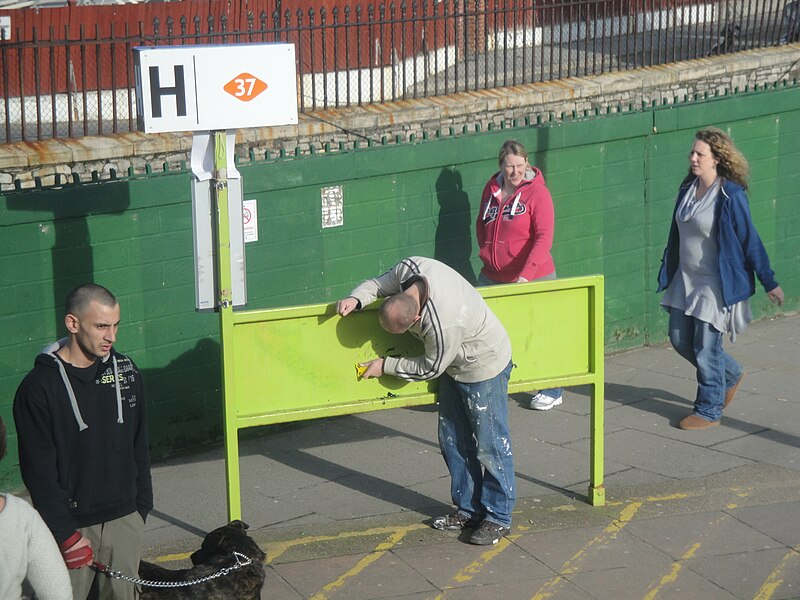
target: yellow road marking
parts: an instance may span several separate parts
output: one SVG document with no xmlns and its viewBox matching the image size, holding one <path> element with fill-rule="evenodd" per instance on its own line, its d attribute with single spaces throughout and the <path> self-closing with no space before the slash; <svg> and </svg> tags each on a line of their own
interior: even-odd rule
<svg viewBox="0 0 800 600">
<path fill-rule="evenodd" d="M 510 535 L 503 538 L 495 545 L 490 549 L 482 554 L 478 560 L 471 563 L 460 570 L 452 579 L 457 582 L 463 583 L 471 580 L 474 576 L 479 574 L 483 567 L 494 558 L 510 546 L 512 542 L 520 537 L 520 535 Z M 439 593 L 431 600 L 444 600 L 444 593 Z"/>
<path fill-rule="evenodd" d="M 351 569 L 332 582 L 328 584 L 318 593 L 312 596 L 311 600 L 327 600 L 329 593 L 343 586 L 351 578 L 359 574 L 370 565 L 386 554 L 390 550 L 408 533 L 408 529 L 404 530 L 395 531 L 389 540 L 378 545 L 373 552 L 364 557 Z"/>
<path fill-rule="evenodd" d="M 346 531 L 335 535 L 311 536 L 278 542 L 266 543 L 263 548 L 266 554 L 265 563 L 269 564 L 281 555 L 293 547 L 322 542 L 379 535 L 401 533 L 404 535 L 412 531 L 423 529 L 429 529 L 428 525 L 420 523 L 404 527 L 387 527 L 375 528 L 359 531 Z"/>
<path fill-rule="evenodd" d="M 154 563 L 159 563 L 186 560 L 191 556 L 192 552 L 186 552 L 184 553 L 180 553 L 170 554 L 159 556 L 151 560 Z"/>
<path fill-rule="evenodd" d="M 482 554 L 479 559 L 462 568 L 453 578 L 456 582 L 463 583 L 469 581 L 475 576 L 479 574 L 484 566 L 510 546 L 513 541 L 521 536 L 518 535 L 511 535 L 500 539 L 492 548 Z"/>
<path fill-rule="evenodd" d="M 649 502 L 654 502 L 674 500 L 681 499 L 689 498 L 691 494 L 685 493 L 676 493 L 671 495 L 659 496 L 650 496 L 645 499 Z"/>
<path fill-rule="evenodd" d="M 692 558 L 701 544 L 695 543 L 676 561 L 673 562 L 670 572 L 660 578 L 657 584 L 651 585 L 643 600 L 654 600 L 664 586 L 675 581 L 685 561 Z"/>
<path fill-rule="evenodd" d="M 562 575 L 576 572 L 586 557 L 589 550 L 593 547 L 616 538 L 618 534 L 632 519 L 643 503 L 639 502 L 632 502 L 623 508 L 618 518 L 614 519 L 600 534 L 591 540 L 582 548 L 563 564 L 559 570 L 559 574 L 545 583 L 541 587 L 531 600 L 544 600 L 552 596 L 558 588 L 563 580 Z"/>
<path fill-rule="evenodd" d="M 754 600 L 770 600 L 775 592 L 779 589 L 783 582 L 784 573 L 788 564 L 793 560 L 800 560 L 800 545 L 798 545 L 788 551 L 776 568 L 771 572 L 754 597 Z"/>
</svg>

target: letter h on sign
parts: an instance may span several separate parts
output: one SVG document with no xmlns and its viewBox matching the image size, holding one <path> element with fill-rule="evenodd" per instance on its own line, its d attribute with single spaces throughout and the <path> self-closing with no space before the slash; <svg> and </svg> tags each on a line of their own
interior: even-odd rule
<svg viewBox="0 0 800 600">
<path fill-rule="evenodd" d="M 174 65 L 174 77 L 175 85 L 171 87 L 162 87 L 160 83 L 159 66 L 149 66 L 151 108 L 153 118 L 162 118 L 162 111 L 161 100 L 162 96 L 174 95 L 176 103 L 176 116 L 183 117 L 187 116 L 186 105 L 186 90 L 183 65 Z"/>
</svg>

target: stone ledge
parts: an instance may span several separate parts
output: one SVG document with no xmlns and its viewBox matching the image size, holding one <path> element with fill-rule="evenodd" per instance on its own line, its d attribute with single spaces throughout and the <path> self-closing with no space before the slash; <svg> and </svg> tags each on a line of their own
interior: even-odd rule
<svg viewBox="0 0 800 600">
<path fill-rule="evenodd" d="M 377 105 L 331 109 L 301 115 L 298 125 L 238 130 L 236 136 L 237 145 L 250 148 L 265 147 L 291 149 L 302 144 L 320 143 L 320 138 L 347 137 L 349 132 L 394 135 L 438 123 L 445 127 L 456 121 L 494 121 L 493 112 L 504 118 L 508 111 L 527 111 L 529 115 L 556 113 L 574 109 L 579 100 L 581 110 L 589 104 L 594 107 L 647 99 L 643 96 L 687 93 L 692 87 L 712 90 L 727 85 L 734 88 L 746 85 L 754 73 L 759 74 L 787 66 L 781 77 L 800 77 L 800 43 L 716 57 L 585 77 L 575 77 L 557 81 L 517 85 L 512 87 L 456 93 L 451 95 L 399 101 Z M 14 143 L 0 145 L 0 173 L 19 173 L 26 170 L 53 172 L 56 165 L 71 165 L 135 157 L 156 161 L 170 155 L 189 153 L 192 143 L 192 133 L 149 134 L 132 132 L 113 135 Z"/>
</svg>

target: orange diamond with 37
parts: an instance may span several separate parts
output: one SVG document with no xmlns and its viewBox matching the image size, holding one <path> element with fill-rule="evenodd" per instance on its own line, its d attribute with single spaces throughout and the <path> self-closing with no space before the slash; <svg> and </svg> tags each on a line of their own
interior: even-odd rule
<svg viewBox="0 0 800 600">
<path fill-rule="evenodd" d="M 248 102 L 256 97 L 267 89 L 267 84 L 255 76 L 247 72 L 243 72 L 235 77 L 223 86 L 224 90 L 236 98 L 244 102 Z"/>
</svg>

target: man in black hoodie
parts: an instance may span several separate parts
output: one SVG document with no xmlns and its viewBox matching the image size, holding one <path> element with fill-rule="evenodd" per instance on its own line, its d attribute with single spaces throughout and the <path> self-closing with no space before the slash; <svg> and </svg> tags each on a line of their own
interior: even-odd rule
<svg viewBox="0 0 800 600">
<path fill-rule="evenodd" d="M 101 285 L 87 284 L 76 288 L 67 296 L 65 323 L 69 336 L 46 348 L 36 358 L 34 368 L 19 385 L 13 408 L 18 437 L 21 474 L 35 506 L 52 532 L 68 567 L 75 600 L 85 600 L 97 575 L 100 598 L 135 599 L 134 586 L 128 582 L 99 575 L 89 565 L 96 561 L 132 576 L 137 575 L 144 521 L 153 504 L 144 398 L 141 376 L 133 361 L 113 348 L 120 320 L 120 307 L 114 295 Z"/>
</svg>

